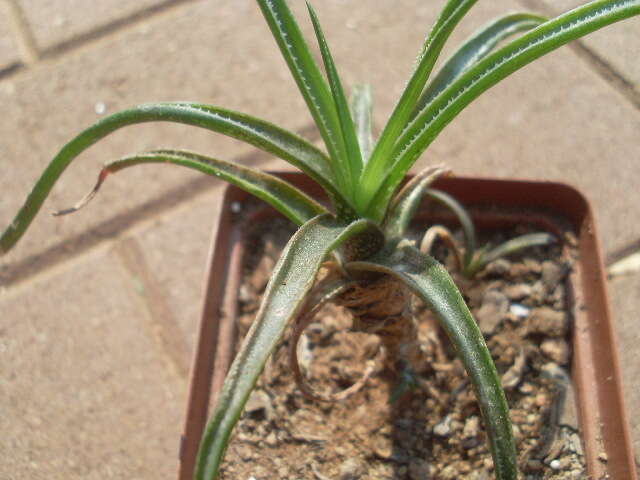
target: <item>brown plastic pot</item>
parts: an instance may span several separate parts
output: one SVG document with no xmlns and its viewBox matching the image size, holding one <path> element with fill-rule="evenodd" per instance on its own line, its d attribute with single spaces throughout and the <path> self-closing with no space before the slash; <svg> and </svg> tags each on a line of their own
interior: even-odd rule
<svg viewBox="0 0 640 480">
<path fill-rule="evenodd" d="M 449 178 L 437 181 L 436 187 L 452 194 L 466 206 L 473 208 L 475 222 L 481 227 L 504 227 L 517 224 L 534 224 L 548 231 L 558 231 L 560 223 L 572 226 L 578 241 L 579 258 L 569 278 L 570 306 L 574 319 L 572 379 L 576 393 L 579 424 L 589 477 L 593 479 L 637 480 L 621 386 L 621 378 L 615 336 L 608 303 L 602 259 L 591 207 L 583 195 L 571 187 L 558 183 L 466 178 Z M 181 440 L 179 480 L 191 480 L 199 442 L 206 423 L 209 406 L 213 404 L 232 360 L 235 337 L 236 295 L 240 284 L 244 228 L 247 224 L 267 219 L 278 214 L 268 207 L 235 213 L 248 199 L 250 195 L 230 185 L 225 191 L 221 213 L 214 240 L 211 247 L 199 336 L 194 358 L 184 433 Z M 311 194 L 322 195 L 319 187 L 300 174 L 288 172 L 277 174 Z M 418 213 L 416 220 L 425 219 L 425 214 Z"/>
</svg>

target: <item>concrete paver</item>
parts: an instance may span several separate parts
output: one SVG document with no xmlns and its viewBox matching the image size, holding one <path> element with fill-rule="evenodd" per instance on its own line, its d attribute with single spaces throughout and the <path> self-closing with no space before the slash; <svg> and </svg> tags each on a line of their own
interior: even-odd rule
<svg viewBox="0 0 640 480">
<path fill-rule="evenodd" d="M 234 23 L 239 21 L 243 14 L 230 7 L 212 10 L 230 21 L 212 29 L 217 17 L 208 5 L 198 3 L 157 24 L 143 26 L 94 48 L 75 53 L 61 60 L 0 83 L 0 100 L 7 110 L 0 123 L 0 150 L 5 158 L 11 159 L 12 169 L 6 169 L 0 179 L 0 188 L 12 195 L 3 195 L 0 201 L 0 220 L 4 225 L 17 209 L 37 177 L 60 147 L 82 129 L 100 118 L 95 110 L 97 104 L 104 104 L 108 114 L 138 103 L 168 100 L 199 100 L 259 112 L 278 111 L 264 107 L 273 101 L 252 102 L 254 80 L 250 75 L 238 74 L 245 67 L 233 66 L 233 59 L 259 42 L 254 32 L 238 42 L 228 34 Z M 185 169 L 152 166 L 128 170 L 106 184 L 97 201 L 87 209 L 72 216 L 53 219 L 42 213 L 30 233 L 12 255 L 1 259 L 3 263 L 34 255 L 62 241 L 95 227 L 106 220 L 151 200 L 200 176 Z M 196 128 L 164 124 L 136 126 L 116 133 L 91 149 L 66 171 L 43 212 L 50 211 L 75 203 L 93 183 L 102 163 L 130 153 L 161 147 L 185 148 L 229 159 L 249 150 L 244 144 Z M 266 86 L 260 90 L 266 95 L 276 95 L 279 83 L 274 81 L 273 88 Z M 281 104 L 278 112 L 282 118 L 286 106 Z M 219 45 L 219 53 L 212 52 L 211 45 Z M 232 84 L 227 77 L 234 68 Z"/>
<path fill-rule="evenodd" d="M 609 281 L 609 290 L 616 327 L 618 332 L 618 341 L 626 406 L 629 417 L 635 451 L 636 462 L 640 465 L 640 420 L 637 414 L 640 404 L 640 353 L 637 348 L 640 343 L 640 333 L 638 326 L 640 303 L 639 299 L 640 287 L 640 272 L 634 274 L 615 277 Z"/>
<path fill-rule="evenodd" d="M 8 6 L 4 3 L 0 3 L 0 72 L 12 68 L 20 62 L 20 55 L 16 41 L 14 29 L 10 19 L 10 12 Z"/>
<path fill-rule="evenodd" d="M 149 334 L 149 321 L 122 267 L 106 248 L 97 251 L 43 276 L 25 288 L 18 288 L 0 294 L 0 396 L 1 425 L 0 456 L 3 460 L 0 472 L 2 478 L 94 479 L 113 478 L 174 478 L 185 393 L 185 380 L 171 374 L 161 353 Z"/>
<path fill-rule="evenodd" d="M 151 8 L 173 3 L 177 3 L 174 0 L 137 0 L 133 2 L 125 0 L 104 0 L 88 3 L 82 0 L 51 0 L 44 2 L 40 0 L 17 0 L 32 31 L 39 50 L 48 50 L 59 45 L 104 28 L 109 25 L 122 21 Z"/>
<path fill-rule="evenodd" d="M 0 99 L 7 113 L 0 122 L 0 147 L 14 167 L 0 178 L 0 189 L 13 193 L 0 201 L 0 216 L 5 223 L 17 209 L 34 180 L 59 147 L 82 127 L 96 120 L 95 104 L 103 102 L 109 112 L 147 101 L 192 98 L 260 115 L 292 129 L 307 124 L 309 116 L 253 2 L 241 0 L 212 10 L 206 2 L 188 5 L 171 15 L 61 60 L 0 84 Z M 569 181 L 592 193 L 608 249 L 617 249 L 640 236 L 640 217 L 633 194 L 638 169 L 636 136 L 640 123 L 636 110 L 571 52 L 565 49 L 531 66 L 484 95 L 438 138 L 424 162 L 447 162 L 460 174 L 526 177 Z M 398 96 L 427 27 L 433 22 L 434 11 L 415 0 L 402 0 L 401 8 L 385 3 L 373 10 L 353 0 L 347 3 L 335 0 L 320 4 L 318 10 L 347 86 L 367 78 L 374 86 L 377 125 L 382 124 Z M 195 176 L 172 168 L 143 167 L 122 173 L 119 180 L 111 180 L 91 208 L 66 218 L 51 219 L 41 215 L 17 252 L 2 262 L 34 255 L 117 214 L 142 203 Z M 228 158 L 249 150 L 243 145 L 209 133 L 172 125 L 132 127 L 101 142 L 67 171 L 47 206 L 48 210 L 73 204 L 93 182 L 100 161 L 141 150 L 169 146 L 192 149 Z M 479 4 L 454 40 L 472 31 L 485 20 L 518 5 L 515 1 Z M 313 33 L 301 5 L 296 5 L 309 39 Z M 617 191 L 632 192 L 623 198 Z"/>
<path fill-rule="evenodd" d="M 203 284 L 212 230 L 218 214 L 219 201 L 222 186 L 213 192 L 208 193 L 178 210 L 159 218 L 134 237 L 142 245 L 144 258 L 160 286 L 171 317 L 180 328 L 191 352 L 195 346 L 203 289 Z"/>
</svg>

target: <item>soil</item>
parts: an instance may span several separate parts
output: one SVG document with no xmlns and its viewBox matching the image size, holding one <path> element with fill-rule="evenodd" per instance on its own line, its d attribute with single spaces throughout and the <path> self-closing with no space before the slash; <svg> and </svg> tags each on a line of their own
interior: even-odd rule
<svg viewBox="0 0 640 480">
<path fill-rule="evenodd" d="M 462 479 L 477 480 L 494 478 L 492 461 L 478 407 L 463 368 L 431 313 L 416 300 L 413 307 L 420 324 L 420 338 L 428 368 L 413 391 L 399 395 L 399 380 L 381 367 L 378 338 L 374 336 L 348 331 L 352 320 L 345 310 L 328 304 L 301 337 L 298 353 L 305 376 L 313 388 L 324 393 L 341 391 L 360 379 L 368 364 L 375 363 L 377 369 L 361 390 L 346 399 L 331 403 L 308 400 L 295 384 L 288 359 L 288 333 L 268 363 L 233 435 L 219 477 L 225 480 L 318 479 Z M 571 321 L 566 298 L 565 279 L 572 265 L 569 233 L 564 246 L 534 247 L 519 255 L 495 261 L 471 281 L 455 278 L 482 330 L 502 378 L 510 408 L 522 476 L 526 479 L 587 479 L 577 425 L 573 395 L 569 374 Z M 241 314 L 238 327 L 241 339 L 256 314 L 262 294 L 281 249 L 293 231 L 286 221 L 270 221 L 268 227 L 260 227 L 252 234 L 252 254 L 245 258 L 244 279 L 239 295 Z M 493 244 L 531 230 L 521 228 L 482 239 Z M 437 245 L 434 253 L 444 264 L 453 266 L 453 258 L 445 248 Z"/>
</svg>

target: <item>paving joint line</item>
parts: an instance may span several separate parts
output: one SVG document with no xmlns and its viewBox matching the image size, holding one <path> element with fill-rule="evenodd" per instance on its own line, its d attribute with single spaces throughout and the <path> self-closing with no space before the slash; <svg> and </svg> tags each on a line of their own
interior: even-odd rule
<svg viewBox="0 0 640 480">
<path fill-rule="evenodd" d="M 27 65 L 37 62 L 39 58 L 39 54 L 36 41 L 32 31 L 29 25 L 25 14 L 22 8 L 17 2 L 17 0 L 5 0 L 6 6 L 9 11 L 16 35 L 19 49 L 21 53 L 22 62 Z M 2 76 L 5 76 L 12 71 L 5 70 Z"/>
<path fill-rule="evenodd" d="M 141 224 L 180 209 L 186 204 L 224 185 L 212 177 L 204 175 L 191 180 L 184 182 L 153 198 L 113 216 L 87 230 L 72 236 L 41 251 L 12 263 L 0 267 L 0 288 L 16 287 L 49 270 L 90 251 L 108 241 L 125 234 Z M 237 156 L 234 161 L 244 166 L 257 167 L 274 157 L 262 151 L 254 149 L 247 153 Z M 313 141 L 318 137 L 317 131 L 312 124 L 296 130 L 297 134 Z"/>
<path fill-rule="evenodd" d="M 17 62 L 8 65 L 0 69 L 0 81 L 4 77 L 8 77 L 17 74 L 25 69 L 25 65 L 21 62 Z"/>
<path fill-rule="evenodd" d="M 114 20 L 104 25 L 99 26 L 87 32 L 80 33 L 69 39 L 44 49 L 38 52 L 36 61 L 29 62 L 21 68 L 17 69 L 0 71 L 0 81 L 31 70 L 27 67 L 34 67 L 43 63 L 43 61 L 50 62 L 65 58 L 68 54 L 90 48 L 100 42 L 109 40 L 123 34 L 127 33 L 146 22 L 155 21 L 187 5 L 203 0 L 166 0 L 161 3 L 147 7 L 135 12 L 124 18 Z M 5 0 L 11 4 L 17 22 L 20 18 L 25 30 L 29 28 L 23 13 L 15 0 Z M 35 39 L 31 34 L 33 48 L 37 49 Z"/>
<path fill-rule="evenodd" d="M 114 20 L 104 25 L 99 26 L 89 31 L 80 33 L 73 37 L 47 48 L 42 51 L 42 58 L 48 59 L 59 58 L 68 52 L 73 51 L 81 47 L 88 47 L 96 41 L 111 37 L 115 37 L 115 34 L 126 32 L 135 27 L 148 20 L 154 20 L 162 14 L 167 14 L 188 4 L 199 0 L 166 0 L 161 3 L 155 5 L 151 5 L 136 12 L 132 12 L 129 16 Z"/>
<path fill-rule="evenodd" d="M 0 286 L 4 288 L 15 287 L 29 281 L 34 277 L 65 262 L 80 256 L 98 247 L 103 243 L 125 234 L 143 222 L 154 219 L 170 212 L 212 190 L 217 186 L 213 178 L 207 177 L 199 177 L 193 180 L 185 182 L 152 199 L 118 214 L 85 231 L 72 236 L 37 253 L 0 268 Z"/>
<path fill-rule="evenodd" d="M 609 267 L 613 264 L 621 261 L 640 252 L 640 239 L 636 239 L 627 243 L 625 246 L 617 248 L 617 249 L 607 254 L 604 261 L 605 266 Z"/>
<path fill-rule="evenodd" d="M 144 304 L 150 320 L 149 329 L 167 362 L 170 370 L 183 380 L 187 379 L 190 368 L 190 349 L 177 323 L 174 315 L 166 299 L 166 293 L 157 279 L 145 258 L 144 253 L 139 241 L 130 235 L 116 243 L 112 251 L 119 260 L 133 285 L 136 295 Z"/>
<path fill-rule="evenodd" d="M 640 91 L 635 86 L 633 82 L 629 80 L 616 69 L 603 57 L 584 44 L 581 38 L 566 44 L 572 51 L 589 66 L 592 71 L 627 99 L 636 108 L 640 109 Z M 519 0 L 524 6 L 549 17 L 553 17 L 557 15 L 557 11 L 538 0 Z"/>
</svg>

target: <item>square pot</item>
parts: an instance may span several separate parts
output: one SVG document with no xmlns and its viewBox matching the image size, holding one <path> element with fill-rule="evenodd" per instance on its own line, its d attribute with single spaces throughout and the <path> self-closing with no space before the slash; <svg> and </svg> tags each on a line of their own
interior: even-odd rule
<svg viewBox="0 0 640 480">
<path fill-rule="evenodd" d="M 572 336 L 573 359 L 571 376 L 576 395 L 579 425 L 588 473 L 592 479 L 637 480 L 628 424 L 621 387 L 621 377 L 615 337 L 608 300 L 601 254 L 591 207 L 583 195 L 570 186 L 556 183 L 468 178 L 445 178 L 437 181 L 433 186 L 449 193 L 473 212 L 473 218 L 478 227 L 503 227 L 520 223 L 532 224 L 551 233 L 561 232 L 560 225 L 569 224 L 577 238 L 578 258 L 568 278 L 569 310 L 574 320 Z M 232 360 L 235 342 L 235 319 L 237 308 L 237 294 L 240 283 L 245 226 L 279 214 L 268 206 L 246 212 L 241 208 L 250 195 L 235 187 L 228 186 L 224 194 L 221 212 L 210 252 L 199 335 L 192 365 L 190 388 L 184 432 L 181 439 L 179 480 L 191 480 L 199 443 L 207 420 L 209 406 L 213 404 Z M 320 187 L 299 173 L 287 172 L 277 174 L 313 196 L 323 196 Z M 424 219 L 424 213 L 418 212 L 416 219 Z"/>
</svg>

